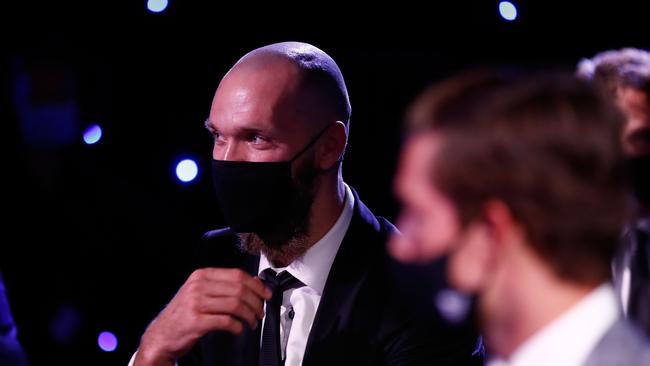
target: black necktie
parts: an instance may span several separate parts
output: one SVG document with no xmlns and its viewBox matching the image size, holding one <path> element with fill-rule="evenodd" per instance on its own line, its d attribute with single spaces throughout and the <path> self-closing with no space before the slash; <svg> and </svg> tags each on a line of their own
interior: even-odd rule
<svg viewBox="0 0 650 366">
<path fill-rule="evenodd" d="M 264 271 L 264 277 L 263 281 L 273 294 L 271 299 L 266 301 L 266 308 L 262 338 L 262 344 L 260 352 L 260 366 L 281 366 L 285 363 L 281 356 L 280 331 L 280 310 L 283 298 L 284 291 L 295 286 L 300 282 L 288 272 L 284 271 L 276 275 L 275 271 L 269 268 Z"/>
</svg>

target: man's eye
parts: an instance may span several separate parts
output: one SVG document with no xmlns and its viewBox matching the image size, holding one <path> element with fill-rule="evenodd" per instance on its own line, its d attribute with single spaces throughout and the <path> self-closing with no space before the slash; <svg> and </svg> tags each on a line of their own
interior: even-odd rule
<svg viewBox="0 0 650 366">
<path fill-rule="evenodd" d="M 253 144 L 259 144 L 266 143 L 268 140 L 264 137 L 260 135 L 256 134 L 252 134 L 249 138 L 249 141 Z"/>
<path fill-rule="evenodd" d="M 219 143 L 223 142 L 223 137 L 219 132 L 213 131 L 215 132 L 211 132 L 211 134 L 213 138 L 215 143 Z"/>
</svg>

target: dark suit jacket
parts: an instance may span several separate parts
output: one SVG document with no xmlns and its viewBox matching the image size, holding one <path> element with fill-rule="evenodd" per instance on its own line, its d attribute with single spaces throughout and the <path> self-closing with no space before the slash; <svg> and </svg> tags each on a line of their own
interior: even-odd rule
<svg viewBox="0 0 650 366">
<path fill-rule="evenodd" d="M 634 325 L 638 327 L 645 333 L 646 337 L 650 337 L 650 228 L 646 227 L 650 224 L 650 216 L 646 216 L 637 223 L 632 223 L 623 237 L 621 245 L 617 254 L 613 262 L 613 277 L 614 283 L 617 293 L 621 293 L 622 280 L 624 269 L 629 265 L 630 273 L 630 283 L 628 303 L 626 311 L 629 319 Z M 641 220 L 645 220 L 645 226 L 641 228 Z"/>
<path fill-rule="evenodd" d="M 353 217 L 331 268 L 307 343 L 303 361 L 303 365 L 482 365 L 482 355 L 471 356 L 476 347 L 477 336 L 473 328 L 447 327 L 431 311 L 427 314 L 417 313 L 405 289 L 419 286 L 419 280 L 413 277 L 410 283 L 399 283 L 393 274 L 401 268 L 386 252 L 385 244 L 389 235 L 395 231 L 394 226 L 383 218 L 374 216 L 354 192 L 355 204 Z M 226 332 L 212 332 L 203 337 L 188 356 L 180 360 L 179 365 L 258 365 L 260 335 L 258 326 L 256 331 L 247 329 L 241 336 L 234 336 Z M 206 233 L 199 253 L 201 267 L 239 267 L 256 276 L 260 257 L 242 253 L 236 249 L 236 238 L 228 228 Z"/>
<path fill-rule="evenodd" d="M 22 366 L 27 365 L 26 358 L 18 341 L 16 338 L 16 328 L 10 310 L 8 301 L 6 296 L 4 284 L 0 274 L 0 366 Z"/>
</svg>

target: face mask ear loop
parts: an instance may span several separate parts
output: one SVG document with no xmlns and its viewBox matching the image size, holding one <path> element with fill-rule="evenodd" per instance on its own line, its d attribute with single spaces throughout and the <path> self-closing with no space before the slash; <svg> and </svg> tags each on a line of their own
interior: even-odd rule
<svg viewBox="0 0 650 366">
<path fill-rule="evenodd" d="M 333 124 L 330 124 L 323 129 L 314 137 L 309 141 L 307 145 L 296 154 L 293 158 L 288 161 L 292 163 L 311 147 Z"/>
</svg>

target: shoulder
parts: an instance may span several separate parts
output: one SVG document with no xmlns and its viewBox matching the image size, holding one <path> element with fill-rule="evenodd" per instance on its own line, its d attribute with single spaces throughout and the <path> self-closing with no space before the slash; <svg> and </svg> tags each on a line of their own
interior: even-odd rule
<svg viewBox="0 0 650 366">
<path fill-rule="evenodd" d="M 383 217 L 377 216 L 361 201 L 357 192 L 352 187 L 350 189 L 354 197 L 354 209 L 352 222 L 349 230 L 354 231 L 363 231 L 366 235 L 373 234 L 377 234 L 379 239 L 385 239 L 392 234 L 397 232 L 397 230 L 391 222 Z"/>
<path fill-rule="evenodd" d="M 621 318 L 611 327 L 598 343 L 591 354 L 586 365 L 590 366 L 609 365 L 650 365 L 650 344 L 634 326 L 625 319 Z"/>
<path fill-rule="evenodd" d="M 208 231 L 202 235 L 202 241 L 219 240 L 221 240 L 225 238 L 223 237 L 234 236 L 234 232 L 228 227 L 224 227 L 226 228 L 222 228 Z"/>
</svg>

